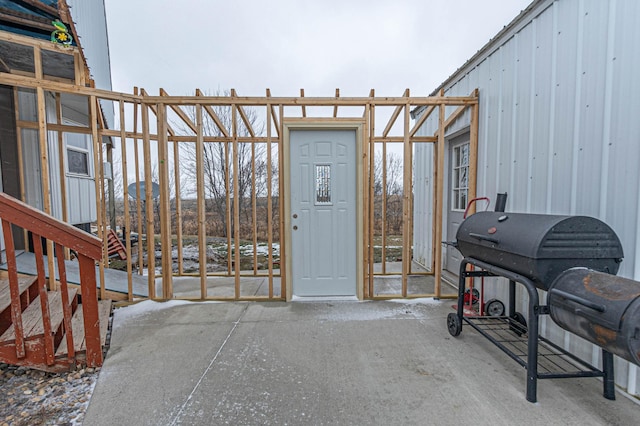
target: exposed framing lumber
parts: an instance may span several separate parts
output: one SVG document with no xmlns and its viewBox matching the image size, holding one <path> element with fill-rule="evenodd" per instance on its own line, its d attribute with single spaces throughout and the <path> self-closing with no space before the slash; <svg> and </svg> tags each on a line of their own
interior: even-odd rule
<svg viewBox="0 0 640 426">
<path fill-rule="evenodd" d="M 236 108 L 232 108 L 232 139 L 233 155 L 232 159 L 233 187 L 233 234 L 234 250 L 233 267 L 235 278 L 235 297 L 239 299 L 241 295 L 240 282 L 240 240 L 239 187 L 239 173 L 238 142 L 237 115 Z M 232 97 L 235 96 L 235 92 L 232 88 Z"/>
<path fill-rule="evenodd" d="M 155 237 L 153 208 L 152 191 L 152 186 L 147 182 L 151 182 L 152 177 L 151 166 L 151 152 L 150 145 L 151 143 L 149 131 L 149 107 L 143 104 L 141 108 L 143 155 L 145 186 L 145 202 L 146 224 L 145 231 L 147 243 L 147 252 L 148 290 L 149 298 L 156 299 L 155 282 Z M 141 89 L 142 96 L 146 95 L 145 89 Z M 137 192 L 139 198 L 141 196 L 140 192 Z"/>
<path fill-rule="evenodd" d="M 126 260 L 127 274 L 127 297 L 129 301 L 133 301 L 132 263 L 131 236 L 131 226 L 128 195 L 128 164 L 127 149 L 124 102 L 121 99 L 118 103 L 120 119 L 121 143 L 122 169 L 124 209 L 124 223 L 123 236 L 125 239 L 125 244 L 128 255 Z"/>
<path fill-rule="evenodd" d="M 200 105 L 196 105 L 196 132 L 197 136 L 196 147 L 196 161 L 197 207 L 198 232 L 199 250 L 199 261 L 200 281 L 201 299 L 207 299 L 207 284 L 206 229 L 205 206 L 204 175 L 204 151 L 203 128 L 203 107 Z"/>
<path fill-rule="evenodd" d="M 271 139 L 272 119 L 272 109 L 270 105 L 266 110 L 267 118 L 267 189 L 267 225 L 268 231 L 267 240 L 268 248 L 267 252 L 268 260 L 268 297 L 273 299 L 273 217 L 272 194 L 272 143 Z"/>
<path fill-rule="evenodd" d="M 414 136 L 435 109 L 436 108 L 434 105 L 430 105 L 422 114 L 418 120 L 416 122 L 411 130 L 409 135 L 410 137 L 414 137 Z"/>
<path fill-rule="evenodd" d="M 410 125 L 410 105 L 406 104 L 404 110 L 404 138 L 405 136 L 403 155 L 404 163 L 403 172 L 403 234 L 402 279 L 402 296 L 407 298 L 407 282 L 408 276 L 411 270 L 411 247 L 410 243 L 411 235 L 411 218 L 412 214 L 411 207 L 412 183 L 412 148 L 409 137 Z M 408 97 L 408 88 L 406 94 Z"/>
<path fill-rule="evenodd" d="M 171 228 L 170 205 L 169 172 L 168 166 L 169 161 L 167 135 L 169 129 L 167 124 L 166 115 L 166 108 L 164 104 L 158 104 L 156 108 L 158 135 L 158 161 L 159 165 L 158 169 L 160 190 L 160 222 L 162 265 L 162 279 L 163 299 L 167 300 L 173 298 L 172 269 L 172 249 Z"/>
<path fill-rule="evenodd" d="M 445 118 L 445 110 L 446 106 L 442 104 L 439 108 L 438 131 L 438 142 L 436 146 L 437 156 L 436 180 L 435 219 L 434 239 L 436 244 L 434 244 L 435 256 L 435 296 L 439 298 L 441 296 L 442 252 L 442 247 L 439 243 L 442 239 L 443 213 L 444 174 L 445 152 L 445 130 L 444 126 Z"/>
<path fill-rule="evenodd" d="M 138 115 L 139 105 L 134 103 L 133 116 L 133 125 L 134 133 L 133 137 L 134 151 L 135 181 L 136 187 L 136 215 L 137 221 L 138 243 L 137 263 L 138 267 L 138 274 L 143 275 L 143 253 L 142 234 L 143 228 L 142 226 L 143 220 L 141 208 L 142 196 L 141 198 L 140 177 L 139 152 L 138 137 Z M 134 86 L 134 94 L 138 95 L 138 88 Z M 126 137 L 130 137 L 127 134 Z"/>
<path fill-rule="evenodd" d="M 404 106 L 406 103 L 404 104 L 398 104 L 395 109 L 390 118 L 382 134 L 383 138 L 388 136 L 388 135 L 396 121 L 399 115 L 402 111 Z M 409 89 L 406 89 L 403 95 L 403 98 L 408 98 L 409 96 Z"/>
<path fill-rule="evenodd" d="M 196 186 L 200 273 L 186 274 L 182 266 L 182 254 L 178 255 L 178 275 L 200 276 L 200 300 L 214 298 L 208 294 L 207 279 L 211 276 L 234 277 L 233 300 L 257 300 L 282 299 L 287 293 L 289 282 L 284 266 L 288 262 L 284 237 L 283 178 L 283 121 L 312 120 L 309 107 L 333 107 L 333 115 L 321 120 L 339 122 L 353 118 L 338 116 L 341 112 L 348 116 L 340 106 L 363 107 L 361 182 L 365 186 L 361 194 L 362 216 L 365 220 L 361 242 L 365 248 L 359 262 L 365 287 L 359 289 L 365 298 L 386 298 L 388 294 L 376 296 L 373 278 L 380 273 L 373 268 L 374 257 L 375 225 L 380 219 L 375 206 L 380 204 L 373 192 L 376 146 L 383 151 L 383 168 L 386 180 L 386 157 L 393 144 L 403 147 L 402 247 L 402 292 L 392 297 L 417 297 L 408 290 L 407 277 L 419 273 L 412 272 L 413 201 L 411 197 L 413 143 L 433 143 L 436 154 L 436 209 L 442 209 L 443 162 L 446 128 L 471 108 L 472 145 L 470 149 L 470 175 L 477 173 L 477 91 L 465 98 L 445 97 L 443 93 L 431 98 L 411 98 L 407 90 L 402 97 L 380 98 L 372 90 L 368 97 L 354 98 L 337 96 L 325 98 L 306 98 L 303 89 L 299 98 L 273 97 L 267 88 L 266 97 L 239 97 L 235 91 L 229 96 L 205 96 L 199 91 L 192 97 L 170 96 L 162 89 L 159 96 L 149 96 L 145 92 L 122 95 L 110 91 L 103 99 L 99 90 L 37 78 L 12 75 L 9 81 L 21 82 L 16 87 L 50 87 L 54 93 L 91 94 L 95 101 L 117 99 L 122 117 L 126 114 L 125 107 L 129 102 L 133 111 L 133 127 L 130 131 L 122 119 L 118 130 L 105 129 L 94 123 L 89 127 L 61 125 L 59 117 L 56 123 L 45 123 L 46 129 L 62 135 L 66 132 L 89 134 L 99 142 L 102 136 L 118 137 L 124 144 L 133 143 L 138 188 L 141 182 L 137 142 L 143 140 L 144 179 L 151 182 L 150 164 L 160 161 L 160 181 L 163 195 L 158 235 L 163 249 L 162 267 L 162 300 L 173 297 L 170 249 L 174 232 L 180 241 L 181 226 L 180 143 L 193 143 L 203 151 L 207 143 L 223 144 L 226 170 L 228 267 L 226 272 L 206 273 L 206 223 L 204 178 L 202 172 L 196 170 Z M 239 156 L 241 144 L 249 144 L 251 158 L 248 162 L 251 189 L 247 194 L 247 214 L 240 223 L 239 187 Z M 149 295 L 155 299 L 153 202 L 149 197 L 152 188 L 150 184 L 144 193 L 148 203 L 147 216 L 147 253 L 149 260 Z M 264 271 L 258 268 L 258 233 L 259 215 L 266 215 L 267 228 L 265 236 L 269 247 Z M 269 278 L 268 296 L 250 296 L 241 277 L 251 276 Z M 177 213 L 177 223 L 175 231 L 168 213 L 169 187 L 169 173 L 174 173 Z M 253 266 L 242 269 L 240 261 L 250 256 L 240 258 L 240 232 L 253 246 Z M 266 119 L 266 134 L 258 135 L 249 120 L 251 108 L 261 108 Z M 417 135 L 437 107 L 440 113 L 437 120 L 438 130 L 435 136 Z M 395 108 L 390 120 L 385 117 L 383 134 L 375 134 L 376 112 L 390 110 L 379 106 Z M 171 111 L 185 123 L 186 135 L 177 135 L 166 120 Z M 266 148 L 267 174 L 263 177 L 257 177 L 258 145 Z M 434 243 L 433 270 L 437 276 L 436 295 L 440 295 L 438 268 L 442 260 L 438 245 Z M 230 125 L 225 126 L 216 113 L 216 107 L 228 108 L 235 117 Z M 206 135 L 203 126 L 206 113 L 219 131 L 218 136 Z M 422 106 L 422 116 L 411 125 L 409 110 Z M 18 122 L 18 133 L 25 128 L 40 129 L 40 123 Z M 155 115 L 158 131 L 155 135 L 150 132 L 149 110 Z M 434 229 L 434 241 L 440 240 L 442 224 L 442 215 Z M 276 232 L 280 232 L 280 264 L 275 257 Z M 258 179 L 267 180 L 265 193 L 258 193 Z M 477 185 L 472 176 L 469 186 L 469 196 L 473 195 Z M 280 268 L 280 294 L 273 287 Z M 142 129 L 138 128 L 138 108 L 142 108 Z M 257 208 L 266 196 L 265 213 Z M 195 118 L 186 112 L 188 106 L 197 111 Z M 131 154 L 128 146 L 123 146 L 123 158 Z M 397 120 L 404 111 L 403 126 L 396 125 Z M 454 113 L 446 113 L 446 106 L 456 106 Z M 99 231 L 103 232 L 106 222 L 100 219 Z M 274 161 L 278 164 L 278 175 L 273 175 Z M 383 273 L 389 273 L 384 254 Z M 96 103 L 94 121 L 100 122 Z M 273 186 L 278 176 L 278 194 Z M 0 72 L 0 83 L 8 82 Z M 244 131 L 243 124 L 249 136 L 240 136 Z M 100 162 L 93 169 L 100 171 Z M 141 240 L 141 258 L 144 253 Z M 279 206 L 275 209 L 276 195 Z M 134 298 L 130 289 L 129 299 Z"/>
</svg>

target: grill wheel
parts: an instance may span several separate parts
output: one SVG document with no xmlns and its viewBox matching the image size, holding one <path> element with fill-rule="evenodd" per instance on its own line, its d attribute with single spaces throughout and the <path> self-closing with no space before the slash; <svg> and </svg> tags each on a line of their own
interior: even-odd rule
<svg viewBox="0 0 640 426">
<path fill-rule="evenodd" d="M 457 314 L 453 313 L 449 313 L 447 317 L 447 324 L 448 330 L 451 336 L 456 337 L 461 333 L 462 328 L 462 324 L 460 319 Z"/>
<path fill-rule="evenodd" d="M 517 336 L 521 336 L 527 332 L 527 325 L 525 317 L 520 312 L 515 312 L 510 321 L 510 330 L 514 332 Z"/>
<path fill-rule="evenodd" d="M 491 299 L 485 303 L 484 311 L 486 315 L 495 317 L 499 317 L 504 315 L 505 311 L 505 306 L 500 300 L 496 299 Z"/>
</svg>

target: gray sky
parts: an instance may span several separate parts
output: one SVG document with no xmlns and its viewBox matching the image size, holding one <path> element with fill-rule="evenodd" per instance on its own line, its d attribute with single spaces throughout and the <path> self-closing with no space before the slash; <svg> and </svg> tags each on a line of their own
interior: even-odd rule
<svg viewBox="0 0 640 426">
<path fill-rule="evenodd" d="M 441 83 L 532 1 L 527 0 L 234 0 L 105 0 L 106 4 L 114 90 L 131 93 L 133 86 L 143 87 L 151 94 L 157 94 L 160 87 L 175 95 L 192 94 L 196 87 L 208 92 L 234 87 L 241 96 L 263 96 L 269 87 L 273 96 L 296 96 L 303 87 L 307 96 L 333 96 L 337 87 L 343 96 L 368 96 L 369 89 L 374 88 L 377 96 L 398 96 L 408 87 L 414 96 L 426 96 Z"/>
</svg>

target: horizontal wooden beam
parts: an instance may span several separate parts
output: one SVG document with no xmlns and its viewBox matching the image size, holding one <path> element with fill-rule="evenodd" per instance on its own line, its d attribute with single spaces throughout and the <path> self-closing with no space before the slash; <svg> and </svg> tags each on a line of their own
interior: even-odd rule
<svg viewBox="0 0 640 426">
<path fill-rule="evenodd" d="M 66 93 L 89 96 L 93 95 L 102 100 L 112 100 L 117 101 L 122 100 L 125 102 L 139 102 L 144 98 L 140 96 L 117 92 L 58 82 L 48 79 L 41 79 L 33 77 L 19 75 L 0 72 L 0 84 L 11 86 L 34 88 L 40 87 L 47 91 Z"/>
</svg>

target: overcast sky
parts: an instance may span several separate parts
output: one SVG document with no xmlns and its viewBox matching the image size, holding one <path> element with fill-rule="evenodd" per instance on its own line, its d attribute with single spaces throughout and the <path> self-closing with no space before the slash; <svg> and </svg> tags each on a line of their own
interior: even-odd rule
<svg viewBox="0 0 640 426">
<path fill-rule="evenodd" d="M 296 96 L 303 87 L 307 96 L 333 96 L 337 87 L 343 96 L 367 96 L 372 87 L 378 96 L 399 96 L 407 87 L 415 97 L 428 95 L 531 2 L 531 0 L 182 0 L 105 0 L 109 35 L 113 89 L 131 93 L 133 86 L 143 87 L 151 94 L 157 94 L 160 87 L 175 95 L 192 94 L 197 87 L 207 92 L 235 88 L 241 96 L 263 96 L 269 87 L 273 96 Z"/>
</svg>

